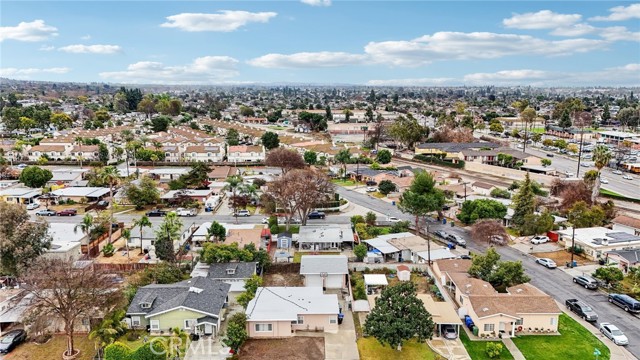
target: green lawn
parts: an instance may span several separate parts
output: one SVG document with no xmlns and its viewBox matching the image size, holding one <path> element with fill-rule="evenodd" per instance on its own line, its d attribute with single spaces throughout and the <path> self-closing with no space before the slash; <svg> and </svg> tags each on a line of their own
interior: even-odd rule
<svg viewBox="0 0 640 360">
<path fill-rule="evenodd" d="M 47 344 L 38 345 L 32 342 L 24 343 L 11 352 L 11 354 L 5 356 L 5 359 L 10 360 L 60 359 L 62 358 L 62 354 L 66 349 L 66 336 L 62 335 L 55 335 Z M 89 340 L 86 335 L 74 335 L 74 347 L 80 350 L 81 352 L 78 360 L 88 360 L 92 359 L 96 352 L 95 347 L 95 343 L 93 340 Z"/>
<path fill-rule="evenodd" d="M 384 198 L 387 196 L 379 192 L 376 192 L 371 194 L 373 197 L 380 198 Z"/>
<path fill-rule="evenodd" d="M 361 360 L 384 360 L 391 359 L 414 360 L 432 360 L 436 359 L 436 353 L 433 352 L 426 343 L 419 343 L 415 340 L 408 341 L 403 346 L 402 351 L 398 351 L 394 348 L 387 346 L 383 346 L 373 337 L 369 337 L 365 338 L 360 338 L 357 342 Z"/>
<path fill-rule="evenodd" d="M 288 232 L 292 234 L 298 234 L 299 232 L 300 226 L 298 225 L 290 225 L 289 230 Z M 287 225 L 279 225 L 279 233 L 285 232 L 286 226 Z"/>
<path fill-rule="evenodd" d="M 273 126 L 269 126 L 268 128 L 274 130 L 284 130 L 288 128 L 281 126 L 271 125 Z"/>
<path fill-rule="evenodd" d="M 293 262 L 296 263 L 300 263 L 301 261 L 301 256 L 306 255 L 319 255 L 317 254 L 326 255 L 340 255 L 340 252 L 296 252 L 294 255 Z"/>
<path fill-rule="evenodd" d="M 335 184 L 341 186 L 352 186 L 361 185 L 361 183 L 359 183 L 353 180 L 349 179 L 333 179 L 330 181 Z"/>
<path fill-rule="evenodd" d="M 532 133 L 541 133 L 541 134 L 545 132 L 545 128 L 543 127 L 537 127 L 532 129 Z"/>
<path fill-rule="evenodd" d="M 600 191 L 600 195 L 620 200 L 622 200 L 634 202 L 640 202 L 640 199 L 630 198 L 616 192 L 601 188 Z"/>
<path fill-rule="evenodd" d="M 527 359 L 563 360 L 570 359 L 593 359 L 593 352 L 596 347 L 602 352 L 598 360 L 608 360 L 610 357 L 610 350 L 595 336 L 591 332 L 567 315 L 561 314 L 559 322 L 559 331 L 561 335 L 533 335 L 518 337 L 513 339 L 515 344 Z"/>
<path fill-rule="evenodd" d="M 492 360 L 487 355 L 485 351 L 487 342 L 488 343 L 492 341 L 471 341 L 466 332 L 467 331 L 461 330 L 460 334 L 460 338 L 464 345 L 472 360 Z M 493 359 L 508 360 L 514 359 L 508 349 L 504 347 L 500 357 Z M 497 343 L 502 343 L 499 341 L 493 341 Z"/>
</svg>

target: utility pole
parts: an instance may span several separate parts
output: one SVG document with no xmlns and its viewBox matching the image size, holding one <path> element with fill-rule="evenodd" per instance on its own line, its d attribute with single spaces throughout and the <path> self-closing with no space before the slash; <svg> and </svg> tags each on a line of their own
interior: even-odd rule
<svg viewBox="0 0 640 360">
<path fill-rule="evenodd" d="M 574 261 L 575 243 L 575 224 L 572 224 L 572 237 L 571 254 L 571 258 L 570 267 L 573 268 Z"/>
</svg>

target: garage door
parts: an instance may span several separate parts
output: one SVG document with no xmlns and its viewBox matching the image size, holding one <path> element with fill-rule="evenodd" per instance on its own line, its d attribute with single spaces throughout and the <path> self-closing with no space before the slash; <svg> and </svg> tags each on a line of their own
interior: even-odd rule
<svg viewBox="0 0 640 360">
<path fill-rule="evenodd" d="M 305 278 L 305 286 L 312 287 L 312 286 L 317 287 L 322 287 L 323 285 L 322 278 L 318 275 L 306 275 Z"/>
<path fill-rule="evenodd" d="M 341 275 L 335 274 L 337 275 L 329 275 L 326 280 L 326 287 L 332 289 L 338 289 L 342 288 L 342 277 L 345 275 Z"/>
</svg>

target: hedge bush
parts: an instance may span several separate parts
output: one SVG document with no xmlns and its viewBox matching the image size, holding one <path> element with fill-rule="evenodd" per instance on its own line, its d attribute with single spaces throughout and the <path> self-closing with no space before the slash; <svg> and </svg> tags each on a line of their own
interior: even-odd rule
<svg viewBox="0 0 640 360">
<path fill-rule="evenodd" d="M 465 164 L 464 160 L 459 160 L 455 163 L 450 161 L 443 160 L 432 156 L 428 156 L 423 154 L 419 154 L 414 156 L 413 160 L 421 162 L 426 163 L 445 166 L 459 169 L 463 169 Z"/>
</svg>

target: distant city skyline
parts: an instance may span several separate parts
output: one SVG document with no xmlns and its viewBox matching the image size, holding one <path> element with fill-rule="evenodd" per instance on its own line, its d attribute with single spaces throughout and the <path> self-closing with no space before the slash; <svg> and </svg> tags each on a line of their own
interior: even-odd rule
<svg viewBox="0 0 640 360">
<path fill-rule="evenodd" d="M 176 1 L 54 1 L 43 2 L 25 1 L 3 1 L 0 19 L 0 77 L 28 80 L 181 85 L 224 85 L 292 83 L 392 86 L 523 85 L 538 86 L 640 86 L 640 3 L 600 1 L 578 2 L 513 2 L 455 1 L 439 2 L 343 1 L 335 0 L 202 2 Z"/>
</svg>

